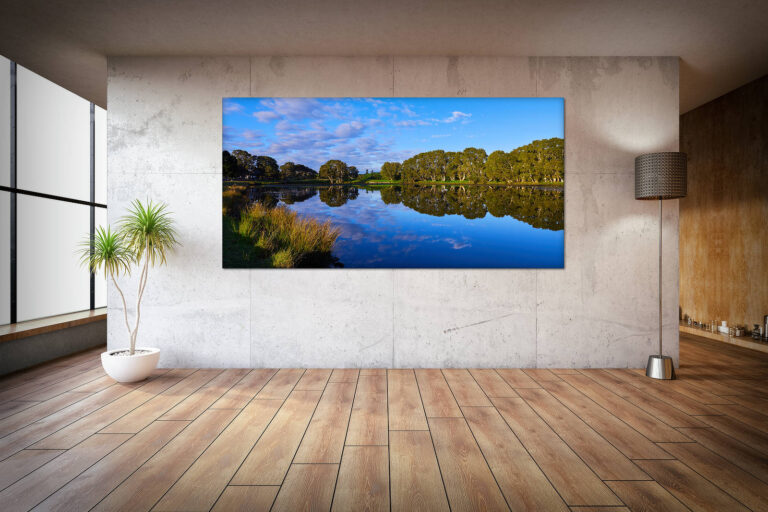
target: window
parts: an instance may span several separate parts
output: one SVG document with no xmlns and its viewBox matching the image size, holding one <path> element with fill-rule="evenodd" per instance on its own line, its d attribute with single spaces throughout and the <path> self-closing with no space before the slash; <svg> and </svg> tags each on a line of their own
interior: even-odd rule
<svg viewBox="0 0 768 512">
<path fill-rule="evenodd" d="M 0 325 L 106 306 L 106 282 L 102 274 L 93 275 L 81 264 L 77 252 L 80 244 L 99 226 L 106 223 L 106 111 L 6 58 L 0 57 L 0 243 Z"/>
</svg>

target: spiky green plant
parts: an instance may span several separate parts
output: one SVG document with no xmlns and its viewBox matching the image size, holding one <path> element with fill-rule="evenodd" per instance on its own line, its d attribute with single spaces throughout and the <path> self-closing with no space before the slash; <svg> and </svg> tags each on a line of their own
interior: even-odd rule
<svg viewBox="0 0 768 512">
<path fill-rule="evenodd" d="M 88 238 L 80 244 L 81 263 L 86 266 L 93 274 L 103 270 L 105 278 L 109 277 L 119 292 L 123 305 L 125 325 L 130 334 L 131 330 L 128 319 L 127 307 L 125 297 L 116 280 L 121 274 L 129 274 L 132 265 L 135 261 L 135 255 L 128 247 L 120 233 L 113 232 L 108 225 L 107 228 L 99 227 L 95 230 L 94 235 Z"/>
<path fill-rule="evenodd" d="M 81 244 L 81 262 L 94 272 L 101 270 L 111 278 L 122 299 L 125 322 L 130 338 L 130 355 L 134 354 L 141 313 L 141 302 L 147 282 L 149 267 L 166 264 L 168 254 L 180 245 L 167 205 L 163 203 L 154 203 L 149 199 L 146 204 L 134 199 L 127 213 L 120 221 L 118 230 L 113 232 L 110 227 L 97 229 L 92 237 Z M 116 280 L 121 274 L 129 274 L 133 264 L 142 265 L 136 302 L 136 315 L 133 327 L 129 324 L 127 304 L 123 293 Z"/>
<path fill-rule="evenodd" d="M 118 232 L 113 232 L 108 225 L 107 228 L 100 227 L 96 228 L 93 237 L 88 238 L 80 244 L 81 263 L 89 268 L 92 273 L 103 271 L 106 278 L 130 273 L 130 268 L 134 261 L 134 255 L 126 245 Z"/>
<path fill-rule="evenodd" d="M 153 203 L 150 199 L 145 206 L 140 200 L 134 200 L 129 208 L 128 213 L 120 221 L 120 232 L 125 238 L 126 242 L 136 256 L 137 261 L 142 259 L 154 266 L 158 259 L 161 265 L 166 263 L 166 255 L 180 244 L 177 239 L 177 233 L 174 228 L 172 219 L 165 203 Z"/>
<path fill-rule="evenodd" d="M 156 263 L 163 266 L 167 261 L 167 254 L 173 251 L 179 243 L 172 219 L 165 203 L 157 203 L 147 200 L 146 205 L 138 200 L 134 200 L 128 210 L 128 214 L 120 219 L 120 235 L 133 255 L 137 264 L 143 261 L 142 269 L 139 279 L 139 289 L 137 294 L 135 323 L 133 328 L 130 332 L 130 354 L 134 353 L 141 313 L 141 302 L 146 286 L 150 264 L 153 268 Z"/>
</svg>

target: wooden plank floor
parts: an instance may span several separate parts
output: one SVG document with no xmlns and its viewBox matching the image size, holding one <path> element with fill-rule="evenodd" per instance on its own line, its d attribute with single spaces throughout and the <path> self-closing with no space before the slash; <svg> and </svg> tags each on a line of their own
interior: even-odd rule
<svg viewBox="0 0 768 512">
<path fill-rule="evenodd" d="M 550 511 L 768 510 L 768 355 L 681 334 L 681 378 L 673 382 L 650 381 L 637 369 L 421 369 L 415 370 L 353 369 L 187 369 L 157 370 L 149 381 L 118 385 L 103 374 L 96 349 L 0 379 L 0 509 L 6 512 L 27 510 L 116 511 L 332 510 L 337 511 L 527 510 Z"/>
</svg>

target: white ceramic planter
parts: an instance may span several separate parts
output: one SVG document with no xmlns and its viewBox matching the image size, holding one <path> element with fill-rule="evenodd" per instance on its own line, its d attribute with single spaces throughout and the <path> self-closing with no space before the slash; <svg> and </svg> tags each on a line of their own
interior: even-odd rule
<svg viewBox="0 0 768 512">
<path fill-rule="evenodd" d="M 139 381 L 148 377 L 157 366 L 160 354 L 159 348 L 141 347 L 137 347 L 135 351 L 149 351 L 142 353 L 136 353 L 131 356 L 114 356 L 113 353 L 123 351 L 127 349 L 119 349 L 105 352 L 101 354 L 101 359 L 104 370 L 110 377 L 117 381 L 126 383 Z"/>
</svg>

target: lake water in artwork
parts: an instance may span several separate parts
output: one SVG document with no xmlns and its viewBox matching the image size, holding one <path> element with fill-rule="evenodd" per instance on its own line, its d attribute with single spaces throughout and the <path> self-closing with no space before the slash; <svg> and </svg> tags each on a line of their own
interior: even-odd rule
<svg viewBox="0 0 768 512">
<path fill-rule="evenodd" d="M 238 188 L 243 204 L 259 203 L 269 208 L 287 208 L 302 217 L 329 223 L 340 231 L 332 250 L 332 257 L 326 262 L 329 267 L 360 268 L 562 268 L 564 255 L 564 196 L 562 186 L 497 186 L 477 185 L 455 186 L 445 185 L 423 186 L 263 186 L 257 185 Z"/>
</svg>

